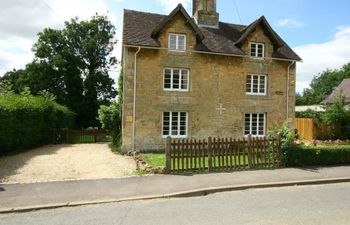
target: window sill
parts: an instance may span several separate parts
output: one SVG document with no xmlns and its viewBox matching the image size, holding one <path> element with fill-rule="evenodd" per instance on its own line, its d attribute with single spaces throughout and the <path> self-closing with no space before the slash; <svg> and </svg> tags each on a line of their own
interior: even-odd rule
<svg viewBox="0 0 350 225">
<path fill-rule="evenodd" d="M 163 135 L 162 134 L 162 138 L 165 139 L 169 137 L 173 139 L 183 139 L 188 138 L 187 134 L 186 136 L 175 136 L 165 135 L 167 136 Z"/>
<path fill-rule="evenodd" d="M 185 90 L 171 89 L 163 89 L 164 92 L 170 92 L 175 93 L 173 92 L 187 93 L 189 92 L 189 90 Z"/>
<path fill-rule="evenodd" d="M 263 97 L 267 97 L 269 96 L 265 93 L 263 94 L 255 93 L 246 93 L 247 96 L 252 96 Z"/>
</svg>

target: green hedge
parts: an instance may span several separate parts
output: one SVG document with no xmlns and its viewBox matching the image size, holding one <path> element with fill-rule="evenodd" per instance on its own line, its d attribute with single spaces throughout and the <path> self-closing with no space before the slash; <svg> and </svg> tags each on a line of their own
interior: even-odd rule
<svg viewBox="0 0 350 225">
<path fill-rule="evenodd" d="M 49 143 L 51 138 L 51 130 L 54 128 L 58 128 L 69 127 L 72 123 L 74 114 L 67 108 L 58 104 L 51 100 L 43 97 L 25 96 L 10 94 L 0 94 L 0 153 L 2 152 L 22 149 L 26 149 Z"/>
<path fill-rule="evenodd" d="M 350 164 L 350 145 L 338 146 L 312 147 L 308 147 L 303 145 L 297 145 L 285 151 L 284 159 L 286 166 L 314 166 L 329 165 Z"/>
</svg>

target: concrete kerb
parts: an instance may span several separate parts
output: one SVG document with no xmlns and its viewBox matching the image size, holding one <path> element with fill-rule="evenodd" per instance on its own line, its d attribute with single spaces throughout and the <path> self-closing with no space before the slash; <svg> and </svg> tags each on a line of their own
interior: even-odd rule
<svg viewBox="0 0 350 225">
<path fill-rule="evenodd" d="M 89 201 L 70 202 L 64 203 L 31 206 L 11 208 L 0 209 L 0 214 L 11 213 L 16 213 L 32 211 L 50 209 L 60 208 L 65 207 L 74 207 L 86 205 L 104 204 L 131 201 L 149 200 L 153 199 L 172 198 L 197 197 L 215 193 L 241 190 L 261 188 L 283 187 L 290 186 L 317 185 L 323 184 L 340 183 L 350 182 L 350 177 L 343 177 L 341 178 L 320 179 L 308 180 L 291 181 L 283 182 L 259 183 L 254 184 L 242 185 L 237 185 L 216 187 L 197 189 L 186 191 L 170 193 L 169 194 L 153 195 L 134 197 L 114 199 L 109 199 Z"/>
</svg>

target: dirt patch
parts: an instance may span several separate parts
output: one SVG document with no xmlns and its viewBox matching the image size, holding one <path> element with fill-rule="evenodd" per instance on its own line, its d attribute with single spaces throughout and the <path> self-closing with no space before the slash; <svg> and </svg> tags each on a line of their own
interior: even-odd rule
<svg viewBox="0 0 350 225">
<path fill-rule="evenodd" d="M 111 152 L 107 143 L 98 143 L 96 144 L 87 144 L 65 145 L 47 146 L 31 150 L 17 155 L 0 158 L 0 183 L 26 183 L 39 182 L 58 181 L 82 179 L 90 179 L 115 178 L 130 175 L 136 168 L 135 162 L 132 157 L 117 155 Z"/>
</svg>

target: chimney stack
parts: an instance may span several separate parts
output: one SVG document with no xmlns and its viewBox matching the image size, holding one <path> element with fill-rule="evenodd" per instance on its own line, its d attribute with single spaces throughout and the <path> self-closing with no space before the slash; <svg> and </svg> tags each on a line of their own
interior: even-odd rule
<svg viewBox="0 0 350 225">
<path fill-rule="evenodd" d="M 195 18 L 197 25 L 203 27 L 207 27 L 218 28 L 219 26 L 219 15 L 216 10 L 216 0 L 193 0 L 193 17 Z"/>
</svg>

